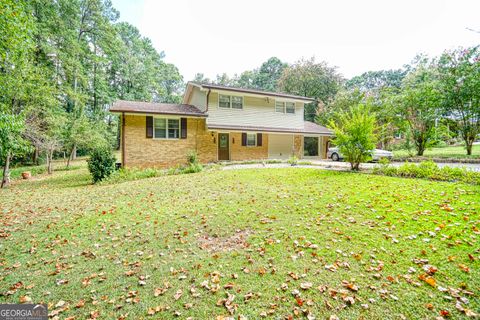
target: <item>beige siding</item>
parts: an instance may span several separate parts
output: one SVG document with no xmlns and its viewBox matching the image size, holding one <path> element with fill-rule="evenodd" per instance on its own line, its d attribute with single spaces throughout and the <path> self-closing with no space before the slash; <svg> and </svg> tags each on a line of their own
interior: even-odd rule
<svg viewBox="0 0 480 320">
<path fill-rule="evenodd" d="M 202 111 L 206 111 L 206 92 L 201 91 L 198 87 L 193 87 L 191 95 L 188 102 L 187 103 L 195 106 Z"/>
<path fill-rule="evenodd" d="M 244 96 L 244 105 L 243 110 L 218 108 L 218 93 L 212 92 L 209 97 L 208 114 L 207 123 L 219 125 L 232 125 L 255 126 L 281 128 L 302 129 L 304 125 L 303 118 L 304 103 L 296 102 L 295 114 L 285 114 L 275 112 L 275 98 Z"/>
<path fill-rule="evenodd" d="M 294 139 L 294 135 L 286 134 L 269 134 L 268 157 L 271 159 L 287 159 L 291 157 L 294 151 L 293 146 Z"/>
</svg>

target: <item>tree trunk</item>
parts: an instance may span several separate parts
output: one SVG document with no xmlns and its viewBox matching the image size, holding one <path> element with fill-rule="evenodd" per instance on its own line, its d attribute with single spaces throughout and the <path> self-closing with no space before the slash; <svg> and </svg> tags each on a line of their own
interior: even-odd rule
<svg viewBox="0 0 480 320">
<path fill-rule="evenodd" d="M 8 152 L 6 158 L 5 167 L 4 165 L 2 181 L 0 187 L 1 188 L 3 188 L 7 186 L 10 182 L 10 172 L 9 168 L 10 162 L 10 152 Z"/>
<path fill-rule="evenodd" d="M 359 169 L 360 163 L 358 162 L 353 162 L 349 163 L 351 164 L 351 170 L 354 171 L 358 171 Z"/>
<path fill-rule="evenodd" d="M 423 156 L 425 149 L 425 141 L 421 140 L 417 140 L 416 146 L 417 148 L 417 156 Z"/>
<path fill-rule="evenodd" d="M 75 160 L 77 157 L 77 147 L 75 143 L 73 147 L 72 146 L 71 156 L 70 154 L 71 160 Z"/>
<path fill-rule="evenodd" d="M 466 145 L 467 155 L 472 155 L 472 150 L 474 139 L 470 139 L 466 141 Z"/>
<path fill-rule="evenodd" d="M 71 160 L 74 160 L 76 157 L 76 145 L 74 145 L 71 150 L 70 154 L 67 160 L 67 165 L 66 165 L 68 169 L 70 166 Z"/>
<path fill-rule="evenodd" d="M 48 150 L 47 153 L 47 170 L 48 174 L 52 174 L 53 170 L 52 169 L 53 150 Z"/>
<path fill-rule="evenodd" d="M 33 157 L 32 156 L 33 163 L 34 165 L 38 165 L 39 163 L 39 148 L 36 146 L 34 146 L 34 150 Z"/>
</svg>

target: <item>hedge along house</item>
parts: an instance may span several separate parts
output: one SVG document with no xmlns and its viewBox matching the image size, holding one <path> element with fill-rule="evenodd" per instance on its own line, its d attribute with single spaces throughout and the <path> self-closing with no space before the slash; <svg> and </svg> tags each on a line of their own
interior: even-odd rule
<svg viewBox="0 0 480 320">
<path fill-rule="evenodd" d="M 186 163 L 188 153 L 196 152 L 201 163 L 233 160 L 278 159 L 287 159 L 293 155 L 299 157 L 326 158 L 327 142 L 332 133 L 329 129 L 308 121 L 304 121 L 304 104 L 314 102 L 314 99 L 287 94 L 188 82 L 182 104 L 151 103 L 121 100 L 114 103 L 110 111 L 120 115 L 121 127 L 121 159 L 123 167 L 168 167 Z"/>
</svg>

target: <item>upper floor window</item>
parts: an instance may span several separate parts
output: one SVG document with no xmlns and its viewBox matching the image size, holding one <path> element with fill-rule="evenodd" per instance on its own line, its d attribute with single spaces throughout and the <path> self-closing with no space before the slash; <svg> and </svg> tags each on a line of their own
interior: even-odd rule
<svg viewBox="0 0 480 320">
<path fill-rule="evenodd" d="M 291 102 L 286 102 L 286 113 L 294 114 L 295 112 L 295 103 Z"/>
<path fill-rule="evenodd" d="M 170 118 L 154 118 L 154 138 L 173 139 L 180 139 L 180 119 Z"/>
<path fill-rule="evenodd" d="M 295 103 L 293 102 L 288 102 L 276 101 L 275 104 L 275 112 L 284 113 L 294 114 L 295 112 Z"/>
<path fill-rule="evenodd" d="M 285 113 L 285 103 L 283 102 L 278 102 L 278 100 L 275 104 L 275 111 L 281 113 Z"/>
<path fill-rule="evenodd" d="M 243 97 L 239 96 L 235 96 L 225 95 L 220 94 L 219 97 L 219 107 L 224 108 L 243 109 Z"/>
</svg>

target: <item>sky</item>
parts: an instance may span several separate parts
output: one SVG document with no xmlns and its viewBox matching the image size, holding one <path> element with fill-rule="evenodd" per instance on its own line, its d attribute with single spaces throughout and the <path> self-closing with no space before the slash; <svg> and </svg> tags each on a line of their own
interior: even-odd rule
<svg viewBox="0 0 480 320">
<path fill-rule="evenodd" d="M 304 0 L 151 0 L 112 0 L 114 7 L 120 11 L 120 21 L 126 21 L 136 26 L 144 36 L 149 37 L 156 49 L 165 53 L 165 61 L 177 65 L 185 81 L 192 80 L 197 72 L 213 79 L 216 74 L 226 73 L 231 76 L 257 67 L 274 55 L 285 62 L 292 63 L 302 58 L 315 57 L 317 61 L 326 61 L 330 66 L 335 66 L 344 77 L 349 78 L 367 71 L 399 68 L 408 63 L 420 52 L 432 56 L 439 55 L 446 49 L 480 44 L 480 34 L 467 29 L 480 30 L 480 0 L 474 0 Z"/>
</svg>

